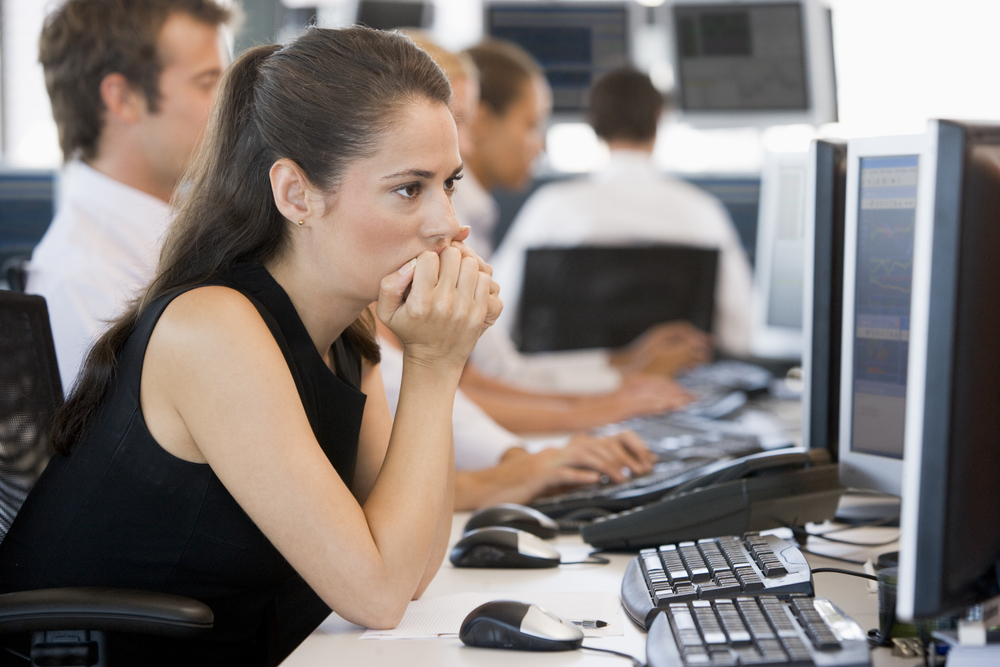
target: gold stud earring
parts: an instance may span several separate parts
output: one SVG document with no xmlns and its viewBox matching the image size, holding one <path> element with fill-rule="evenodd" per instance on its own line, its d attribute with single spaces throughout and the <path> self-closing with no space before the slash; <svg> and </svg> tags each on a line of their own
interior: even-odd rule
<svg viewBox="0 0 1000 667">
<path fill-rule="evenodd" d="M 299 220 L 297 224 L 300 226 L 304 226 L 304 220 Z"/>
</svg>

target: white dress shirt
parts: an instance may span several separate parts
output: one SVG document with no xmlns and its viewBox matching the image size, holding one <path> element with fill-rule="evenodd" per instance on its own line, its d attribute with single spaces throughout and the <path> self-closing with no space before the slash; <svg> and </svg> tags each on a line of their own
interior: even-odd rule
<svg viewBox="0 0 1000 667">
<path fill-rule="evenodd" d="M 526 250 L 535 246 L 624 245 L 657 242 L 720 249 L 719 273 L 716 288 L 715 333 L 720 349 L 736 355 L 747 354 L 750 329 L 751 270 L 737 233 L 726 210 L 718 200 L 690 184 L 664 176 L 656 171 L 648 154 L 640 151 L 614 150 L 608 167 L 588 178 L 550 184 L 538 190 L 524 205 L 491 259 L 495 277 L 500 286 L 505 309 L 494 328 L 511 333 L 520 298 Z"/>
<path fill-rule="evenodd" d="M 78 161 L 69 164 L 63 179 L 63 196 L 54 220 L 33 252 L 28 271 L 27 292 L 46 297 L 64 392 L 68 393 L 94 340 L 151 279 L 158 258 L 163 236 L 172 218 L 170 205 L 157 198 L 123 184 Z"/>
<path fill-rule="evenodd" d="M 524 441 L 498 424 L 458 388 L 455 398 L 453 413 L 453 433 L 455 448 L 455 464 L 457 470 L 479 470 L 497 465 L 505 452 L 513 447 L 525 447 Z M 380 338 L 381 358 L 380 367 L 390 409 L 395 416 L 400 393 L 403 365 L 403 355 L 401 351 Z"/>
<path fill-rule="evenodd" d="M 456 217 L 460 225 L 470 227 L 470 234 L 465 243 L 482 258 L 488 261 L 492 253 L 492 242 L 494 229 L 499 219 L 499 207 L 489 192 L 485 190 L 469 169 L 465 169 L 461 180 L 457 183 L 452 201 Z"/>
</svg>

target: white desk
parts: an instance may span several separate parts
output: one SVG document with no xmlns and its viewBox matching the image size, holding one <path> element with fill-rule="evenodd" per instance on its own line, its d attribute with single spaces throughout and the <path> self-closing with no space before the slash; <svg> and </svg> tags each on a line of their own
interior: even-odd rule
<svg viewBox="0 0 1000 667">
<path fill-rule="evenodd" d="M 457 638 L 418 640 L 359 640 L 365 629 L 332 616 L 319 630 L 311 635 L 283 664 L 287 667 L 314 667 L 322 665 L 406 666 L 413 665 L 440 666 L 466 665 L 484 667 L 517 664 L 524 665 L 617 667 L 630 665 L 624 658 L 595 652 L 533 653 L 471 648 L 463 646 Z M 468 592 L 499 592 L 516 600 L 519 593 L 581 591 L 619 592 L 622 577 L 632 554 L 612 554 L 610 565 L 577 565 L 539 570 L 456 569 L 446 560 L 426 592 L 426 597 Z M 877 594 L 868 592 L 867 580 L 833 573 L 818 573 L 814 578 L 817 595 L 828 598 L 856 620 L 865 631 L 878 626 Z M 629 620 L 625 615 L 625 636 L 585 640 L 584 644 L 621 651 L 645 660 L 645 633 Z M 811 538 L 809 548 L 827 554 L 862 560 L 894 547 L 867 549 L 832 544 Z M 893 537 L 898 529 L 866 528 L 837 534 L 840 538 L 867 542 L 880 542 Z M 591 550 L 578 537 L 560 536 L 553 543 L 566 560 L 577 560 Z M 878 667 L 911 667 L 920 661 L 893 658 L 887 648 L 873 652 L 873 666 Z M 812 567 L 838 567 L 860 571 L 859 567 L 809 555 Z M 454 517 L 451 543 L 457 542 L 469 514 L 461 512 Z"/>
</svg>

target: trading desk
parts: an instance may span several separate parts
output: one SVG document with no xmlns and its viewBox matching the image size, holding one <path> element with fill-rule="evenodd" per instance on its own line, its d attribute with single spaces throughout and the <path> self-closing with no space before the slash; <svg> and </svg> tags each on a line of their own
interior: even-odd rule
<svg viewBox="0 0 1000 667">
<path fill-rule="evenodd" d="M 559 653 L 530 653 L 465 647 L 457 637 L 414 640 L 360 640 L 364 630 L 333 615 L 282 664 L 288 667 L 310 667 L 324 665 L 409 666 L 414 665 L 439 666 L 468 665 L 484 667 L 517 664 L 522 667 L 536 665 L 613 667 L 630 663 L 623 658 L 587 650 Z M 512 599 L 529 592 L 559 592 L 576 591 L 619 592 L 622 577 L 633 554 L 611 554 L 609 565 L 565 565 L 555 569 L 522 570 L 456 569 L 446 560 L 424 596 L 437 596 L 468 592 L 496 592 Z M 877 593 L 870 591 L 867 580 L 839 574 L 819 573 L 814 576 L 816 594 L 828 598 L 867 630 L 878 626 Z M 585 639 L 584 644 L 620 651 L 645 660 L 645 632 L 624 616 L 625 636 Z M 858 560 L 870 558 L 896 547 L 886 546 L 870 549 L 834 544 L 810 537 L 808 548 L 816 552 Z M 837 538 L 869 543 L 882 542 L 894 538 L 898 528 L 865 528 L 837 533 Z M 553 543 L 565 560 L 579 560 L 591 550 L 577 536 L 559 536 Z M 922 662 L 893 657 L 888 649 L 878 649 L 872 653 L 874 667 L 911 667 Z M 836 567 L 861 571 L 858 567 L 808 554 L 812 567 Z M 458 540 L 469 513 L 459 513 L 454 516 L 450 545 Z M 810 527 L 815 533 L 831 527 L 825 525 Z"/>
</svg>

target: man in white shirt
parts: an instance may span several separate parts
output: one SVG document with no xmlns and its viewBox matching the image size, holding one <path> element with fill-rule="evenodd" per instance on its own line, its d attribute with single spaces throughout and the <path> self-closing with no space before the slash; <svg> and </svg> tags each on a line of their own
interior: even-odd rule
<svg viewBox="0 0 1000 667">
<path fill-rule="evenodd" d="M 228 55 L 219 30 L 230 20 L 230 12 L 212 0 L 69 0 L 46 18 L 40 42 L 40 55 L 67 168 L 63 177 L 62 198 L 55 218 L 31 257 L 26 291 L 46 297 L 64 390 L 70 390 L 93 340 L 148 281 L 156 265 L 162 238 L 172 217 L 169 201 L 202 135 Z"/>
<path fill-rule="evenodd" d="M 525 204 L 492 257 L 495 279 L 502 285 L 505 307 L 497 325 L 510 333 L 518 308 L 527 249 L 544 246 L 678 244 L 720 249 L 720 260 L 716 289 L 715 338 L 720 349 L 732 354 L 747 354 L 748 347 L 752 277 L 749 264 L 734 227 L 722 203 L 692 185 L 659 174 L 651 160 L 658 121 L 663 111 L 663 100 L 646 75 L 633 70 L 618 70 L 603 77 L 592 89 L 589 119 L 599 137 L 609 144 L 611 155 L 609 166 L 589 178 L 551 184 L 538 190 Z"/>
</svg>

